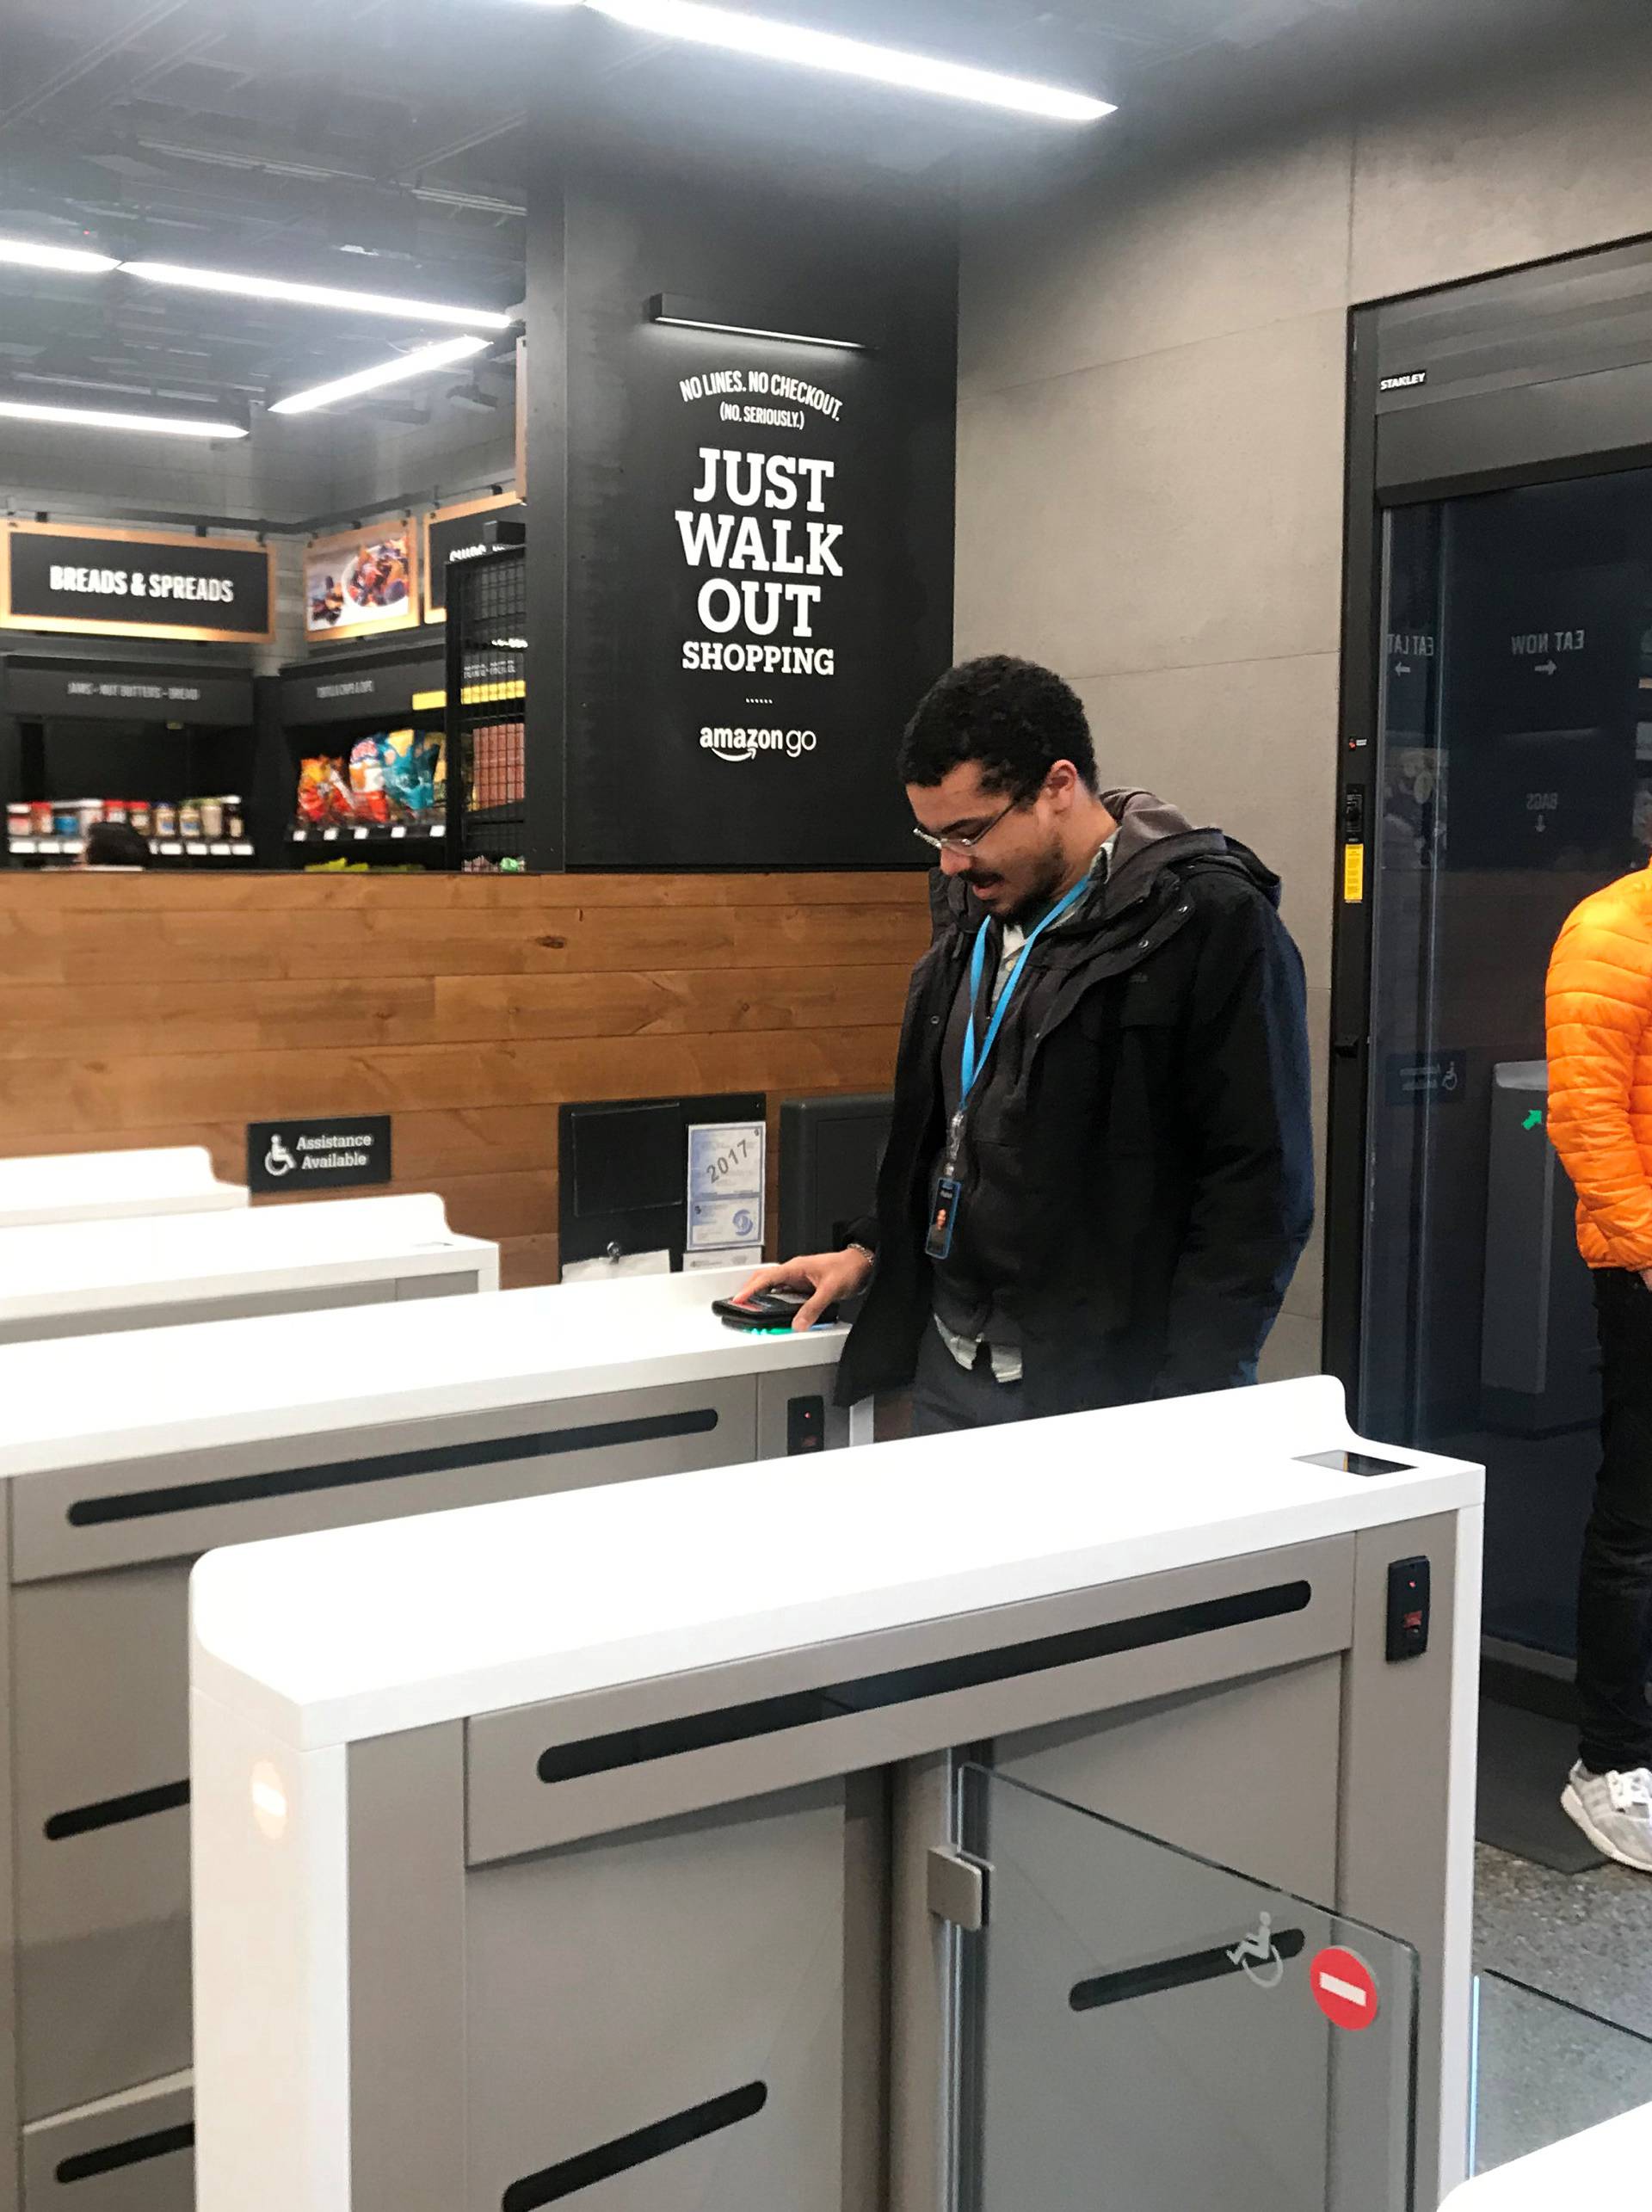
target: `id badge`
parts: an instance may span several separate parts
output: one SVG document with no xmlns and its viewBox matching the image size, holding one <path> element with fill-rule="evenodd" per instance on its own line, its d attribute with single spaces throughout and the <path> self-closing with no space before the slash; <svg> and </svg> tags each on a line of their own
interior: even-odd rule
<svg viewBox="0 0 1652 2212">
<path fill-rule="evenodd" d="M 950 1256 L 954 1234 L 956 1217 L 961 1197 L 961 1182 L 954 1176 L 943 1175 L 938 1181 L 931 1220 L 925 1246 L 926 1254 L 933 1260 L 944 1261 Z"/>
</svg>

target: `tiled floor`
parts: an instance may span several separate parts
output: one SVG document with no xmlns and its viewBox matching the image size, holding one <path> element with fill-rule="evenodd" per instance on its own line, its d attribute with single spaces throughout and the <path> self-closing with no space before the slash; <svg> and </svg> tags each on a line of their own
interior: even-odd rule
<svg viewBox="0 0 1652 2212">
<path fill-rule="evenodd" d="M 1491 1976 L 1506 1975 L 1560 2002 L 1544 2002 L 1493 1978 L 1482 1981 L 1480 2017 L 1477 2164 L 1482 2170 L 1652 2098 L 1652 1878 L 1605 1864 L 1581 1875 L 1562 1875 L 1482 1844 L 1477 1852 L 1476 1964 Z"/>
<path fill-rule="evenodd" d="M 1482 1845 L 1477 1848 L 1477 1962 L 1652 2037 L 1652 1877 L 1604 1863 L 1583 1875 L 1563 1876 Z"/>
</svg>

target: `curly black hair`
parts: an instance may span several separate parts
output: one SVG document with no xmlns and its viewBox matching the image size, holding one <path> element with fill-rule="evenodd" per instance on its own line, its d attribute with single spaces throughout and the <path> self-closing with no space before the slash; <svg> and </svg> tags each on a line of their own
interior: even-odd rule
<svg viewBox="0 0 1652 2212">
<path fill-rule="evenodd" d="M 1043 666 L 1001 654 L 960 663 L 940 678 L 922 701 L 904 732 L 897 758 L 902 783 L 931 789 L 952 770 L 967 761 L 978 763 L 983 789 L 1022 801 L 1035 795 L 1057 761 L 1070 761 L 1091 791 L 1096 788 L 1096 765 L 1093 739 L 1082 703 L 1067 682 Z"/>
<path fill-rule="evenodd" d="M 151 857 L 147 841 L 128 824 L 100 822 L 90 826 L 86 834 L 83 858 L 88 866 L 149 867 Z"/>
</svg>

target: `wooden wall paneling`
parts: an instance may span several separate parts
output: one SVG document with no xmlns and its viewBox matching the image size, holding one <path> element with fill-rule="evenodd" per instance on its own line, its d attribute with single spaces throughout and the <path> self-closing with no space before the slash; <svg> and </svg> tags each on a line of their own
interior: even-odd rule
<svg viewBox="0 0 1652 2212">
<path fill-rule="evenodd" d="M 909 964 L 866 964 L 830 970 L 754 968 L 743 974 L 724 969 L 527 975 L 250 979 L 219 983 L 97 984 L 82 989 L 44 983 L 0 983 L 0 1060 L 158 1057 L 197 1052 L 306 1051 L 331 1046 L 463 1044 L 509 1039 L 533 1040 L 872 1026 L 900 1019 Z"/>
<path fill-rule="evenodd" d="M 9 982 L 56 983 L 78 987 L 169 980 L 181 986 L 230 980 L 427 978 L 436 976 L 630 973 L 655 965 L 735 970 L 885 963 L 926 942 L 927 927 L 914 933 L 911 906 L 886 893 L 873 906 L 765 907 L 760 921 L 733 908 L 502 910 L 388 911 L 342 907 L 335 913 L 65 909 L 31 915 L 4 915 L 0 930 L 0 970 Z"/>
<path fill-rule="evenodd" d="M 910 966 L 928 939 L 927 891 L 921 874 L 634 878 L 96 877 L 70 872 L 0 879 L 0 1154 L 179 1143 L 206 1143 L 220 1174 L 241 1176 L 248 1119 L 387 1111 L 395 1116 L 396 1189 L 441 1191 L 456 1229 L 499 1240 L 512 1285 L 557 1278 L 557 1108 L 565 1100 L 749 1088 L 769 1094 L 773 1131 L 785 1095 L 886 1086 Z"/>
</svg>

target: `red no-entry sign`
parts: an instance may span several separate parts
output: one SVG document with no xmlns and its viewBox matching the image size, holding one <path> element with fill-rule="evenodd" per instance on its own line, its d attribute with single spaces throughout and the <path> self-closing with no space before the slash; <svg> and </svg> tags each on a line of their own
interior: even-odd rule
<svg viewBox="0 0 1652 2212">
<path fill-rule="evenodd" d="M 1335 2024 L 1346 2030 L 1359 2030 L 1370 2027 L 1378 2014 L 1378 1993 L 1375 1977 L 1362 1958 L 1347 1948 L 1332 1947 L 1320 1950 L 1312 1960 L 1310 1971 L 1310 1987 L 1319 2010 Z"/>
</svg>

